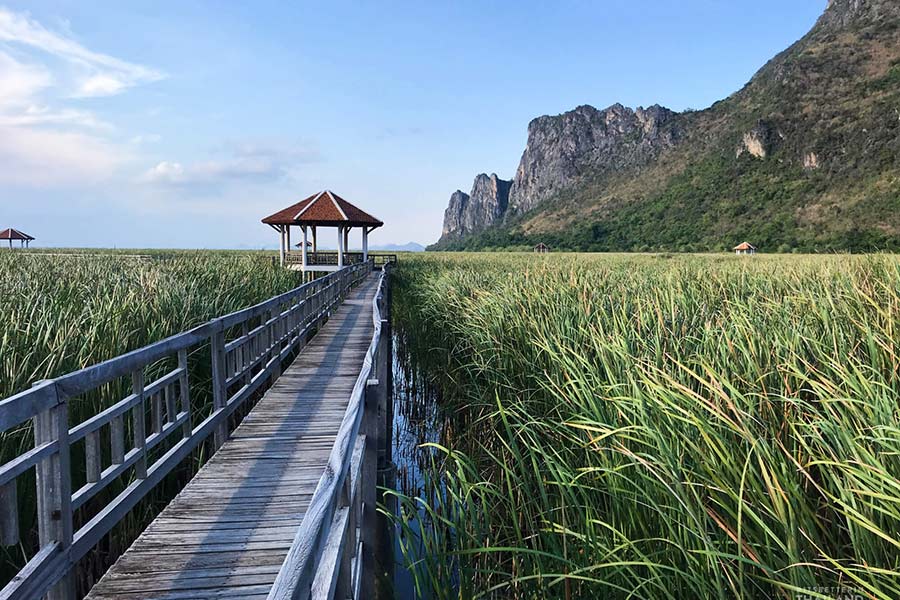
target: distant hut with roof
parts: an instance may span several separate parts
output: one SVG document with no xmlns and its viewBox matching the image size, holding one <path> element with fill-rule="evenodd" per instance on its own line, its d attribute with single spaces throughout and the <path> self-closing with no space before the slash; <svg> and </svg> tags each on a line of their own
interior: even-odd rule
<svg viewBox="0 0 900 600">
<path fill-rule="evenodd" d="M 29 247 L 30 242 L 35 240 L 35 238 L 18 230 L 11 228 L 0 231 L 0 241 L 7 240 L 9 243 L 9 248 L 12 249 L 14 241 L 19 241 L 21 247 L 25 248 Z"/>
<path fill-rule="evenodd" d="M 533 249 L 534 253 L 544 254 L 550 252 L 550 247 L 541 242 L 535 245 Z"/>
<path fill-rule="evenodd" d="M 752 255 L 756 253 L 757 249 L 755 246 L 745 241 L 738 245 L 733 248 L 734 252 L 738 255 Z"/>
</svg>

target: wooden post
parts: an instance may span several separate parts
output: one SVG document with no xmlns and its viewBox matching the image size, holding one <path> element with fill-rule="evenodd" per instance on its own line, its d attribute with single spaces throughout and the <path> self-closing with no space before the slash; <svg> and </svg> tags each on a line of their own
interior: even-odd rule
<svg viewBox="0 0 900 600">
<path fill-rule="evenodd" d="M 349 252 L 349 233 L 351 228 L 350 227 L 346 227 L 345 229 L 344 227 L 344 248 L 345 252 Z"/>
<path fill-rule="evenodd" d="M 367 226 L 362 227 L 362 244 L 363 262 L 368 262 L 368 235 L 369 231 Z"/>
<path fill-rule="evenodd" d="M 342 268 L 344 264 L 344 259 L 343 255 L 345 249 L 344 244 L 343 227 L 338 226 L 338 267 Z"/>
<path fill-rule="evenodd" d="M 386 355 L 384 359 L 385 369 L 385 384 L 384 394 L 386 398 L 385 433 L 386 442 L 385 451 L 385 459 L 388 464 L 392 461 L 393 419 L 394 404 L 393 399 L 393 348 L 392 325 L 392 266 L 387 263 L 382 267 L 387 270 L 385 277 L 385 299 L 383 305 L 382 335 L 385 339 Z"/>
<path fill-rule="evenodd" d="M 217 331 L 212 335 L 211 340 L 213 403 L 213 411 L 225 408 L 227 401 L 227 391 L 224 386 L 226 378 L 224 360 L 224 351 L 225 341 L 221 323 L 218 323 Z M 218 450 L 227 441 L 228 433 L 228 425 L 226 417 L 221 419 L 214 432 L 214 451 Z"/>
<path fill-rule="evenodd" d="M 19 532 L 19 525 L 17 487 L 16 478 L 12 478 L 9 482 L 0 486 L 0 545 L 5 546 L 13 546 L 18 544 L 20 539 Z"/>
<path fill-rule="evenodd" d="M 366 436 L 361 473 L 360 491 L 362 495 L 362 505 L 359 528 L 362 545 L 361 564 L 356 566 L 360 571 L 360 598 L 375 598 L 375 582 L 377 526 L 377 515 L 376 504 L 377 498 L 378 428 L 378 401 L 380 381 L 374 378 L 368 380 L 365 390 L 363 419 L 361 427 Z"/>
<path fill-rule="evenodd" d="M 288 253 L 290 253 L 292 248 L 291 243 L 291 238 L 290 225 L 286 225 L 288 226 L 285 226 L 286 236 L 286 249 Z"/>
<path fill-rule="evenodd" d="M 283 225 L 279 225 L 280 246 L 280 250 L 279 254 L 280 258 L 280 263 L 283 267 L 285 264 L 285 228 Z"/>
<path fill-rule="evenodd" d="M 317 239 L 316 226 L 311 226 L 312 240 L 312 250 L 314 253 L 317 252 Z"/>
<path fill-rule="evenodd" d="M 182 370 L 179 380 L 179 394 L 181 402 L 181 411 L 186 414 L 186 419 L 182 427 L 182 436 L 185 440 L 190 437 L 192 432 L 192 425 L 188 371 L 188 356 L 186 348 L 178 351 L 178 362 L 179 366 Z"/>
<path fill-rule="evenodd" d="M 44 411 L 33 418 L 35 447 L 57 441 L 59 450 L 41 461 L 36 468 L 36 473 L 39 543 L 41 548 L 56 542 L 64 553 L 72 543 L 73 531 L 71 497 L 70 447 L 69 449 L 67 403 L 63 400 L 63 401 L 51 408 Z M 67 572 L 46 596 L 47 600 L 70 600 L 74 598 L 74 584 L 71 572 Z"/>
<path fill-rule="evenodd" d="M 145 409 L 144 378 L 143 367 L 132 373 L 132 391 L 134 395 L 138 397 L 138 401 L 132 410 L 132 418 L 134 441 L 134 448 L 139 451 L 139 458 L 135 464 L 135 476 L 139 479 L 145 479 L 147 475 L 146 444 L 145 415 Z"/>
<path fill-rule="evenodd" d="M 308 262 L 307 247 L 307 228 L 305 225 L 301 227 L 302 231 L 302 240 L 301 244 L 302 248 L 302 266 L 304 271 L 306 270 Z"/>
<path fill-rule="evenodd" d="M 274 320 L 268 327 L 268 344 L 270 351 L 268 356 L 270 361 L 272 358 L 277 359 L 270 380 L 270 385 L 274 385 L 275 381 L 281 376 L 281 364 L 280 355 L 282 350 L 279 333 L 279 320 Z M 271 310 L 267 311 L 266 316 L 267 321 L 272 321 L 281 310 L 277 307 L 275 311 Z"/>
</svg>

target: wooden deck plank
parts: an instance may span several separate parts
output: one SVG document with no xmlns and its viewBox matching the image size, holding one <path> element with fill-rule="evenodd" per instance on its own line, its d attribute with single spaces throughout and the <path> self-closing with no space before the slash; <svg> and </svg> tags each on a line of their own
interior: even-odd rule
<svg viewBox="0 0 900 600">
<path fill-rule="evenodd" d="M 276 576 L 322 474 L 373 333 L 371 302 L 377 290 L 377 276 L 373 274 L 356 289 L 240 424 L 231 437 L 98 582 L 87 597 L 92 600 L 153 598 L 177 600 L 192 598 L 265 598 Z"/>
</svg>

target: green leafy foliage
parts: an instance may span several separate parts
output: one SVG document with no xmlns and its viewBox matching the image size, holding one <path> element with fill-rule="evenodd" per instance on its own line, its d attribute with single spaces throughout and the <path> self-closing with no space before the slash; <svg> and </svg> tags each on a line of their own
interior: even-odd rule
<svg viewBox="0 0 900 600">
<path fill-rule="evenodd" d="M 875 22 L 856 22 L 844 28 L 818 24 L 808 35 L 770 61 L 741 91 L 705 110 L 686 112 L 676 117 L 680 143 L 649 165 L 636 165 L 609 176 L 602 165 L 585 169 L 571 187 L 541 203 L 531 212 L 469 237 L 442 241 L 434 250 L 473 250 L 522 248 L 542 241 L 557 249 L 580 251 L 723 251 L 746 239 L 767 253 L 782 249 L 811 252 L 900 250 L 900 27 L 889 17 Z M 739 152 L 745 135 L 764 122 L 768 145 L 764 158 Z"/>
<path fill-rule="evenodd" d="M 886 600 L 900 597 L 900 415 L 900 336 L 900 261 L 895 257 L 796 257 L 430 254 L 408 257 L 396 272 L 397 331 L 436 387 L 448 425 L 428 475 L 433 489 L 401 498 L 403 535 L 419 534 L 425 541 L 406 545 L 408 566 L 423 590 L 435 590 L 435 598 L 561 598 L 698 599 L 828 597 L 856 596 Z"/>
</svg>

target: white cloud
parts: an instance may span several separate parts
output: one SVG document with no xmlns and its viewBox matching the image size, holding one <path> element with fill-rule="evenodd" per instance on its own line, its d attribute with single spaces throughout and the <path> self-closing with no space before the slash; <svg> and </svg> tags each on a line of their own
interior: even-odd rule
<svg viewBox="0 0 900 600">
<path fill-rule="evenodd" d="M 0 183 L 41 187 L 81 182 L 89 184 L 110 177 L 130 156 L 127 146 L 113 141 L 109 135 L 115 129 L 82 105 L 71 106 L 72 100 L 118 94 L 138 85 L 160 80 L 166 76 L 162 72 L 91 50 L 75 40 L 70 33 L 61 34 L 49 30 L 27 15 L 0 7 Z"/>
<path fill-rule="evenodd" d="M 70 132 L 21 127 L 0 126 L 0 183 L 36 187 L 49 187 L 78 183 L 93 183 L 104 179 L 129 158 L 121 150 L 98 138 L 78 132 Z"/>
<path fill-rule="evenodd" d="M 229 159 L 205 161 L 194 163 L 186 167 L 178 162 L 162 161 L 144 173 L 140 180 L 147 183 L 175 185 L 204 185 L 224 183 L 228 181 L 250 180 L 255 181 L 269 181 L 283 177 L 286 173 L 284 165 L 277 161 L 264 158 L 238 157 Z"/>
<path fill-rule="evenodd" d="M 80 128 L 109 131 L 113 129 L 111 125 L 98 119 L 94 114 L 88 111 L 73 109 L 52 110 L 45 106 L 32 105 L 23 111 L 11 114 L 0 113 L 0 125 L 11 126 L 58 125 L 72 125 Z"/>
<path fill-rule="evenodd" d="M 0 51 L 0 107 L 23 107 L 31 103 L 37 94 L 51 85 L 52 78 L 48 70 L 39 65 L 25 64 L 16 60 L 7 53 Z"/>
<path fill-rule="evenodd" d="M 159 134 L 140 134 L 132 137 L 130 141 L 131 143 L 136 145 L 147 144 L 152 144 L 160 142 L 162 138 Z"/>
<path fill-rule="evenodd" d="M 72 69 L 73 88 L 70 93 L 74 97 L 89 97 L 115 95 L 133 86 L 161 80 L 165 78 L 165 74 L 155 69 L 132 63 L 101 53 L 92 51 L 69 37 L 48 30 L 25 14 L 18 14 L 4 8 L 0 8 L 0 41 L 20 45 L 52 55 L 66 62 Z"/>
<path fill-rule="evenodd" d="M 177 186 L 219 186 L 231 182 L 252 182 L 259 183 L 276 181 L 286 178 L 300 164 L 318 160 L 319 156 L 316 150 L 304 144 L 295 145 L 269 144 L 257 142 L 246 142 L 232 145 L 229 157 L 197 162 L 187 165 L 174 161 L 162 161 L 146 171 L 139 179 L 143 183 L 158 185 Z"/>
</svg>

